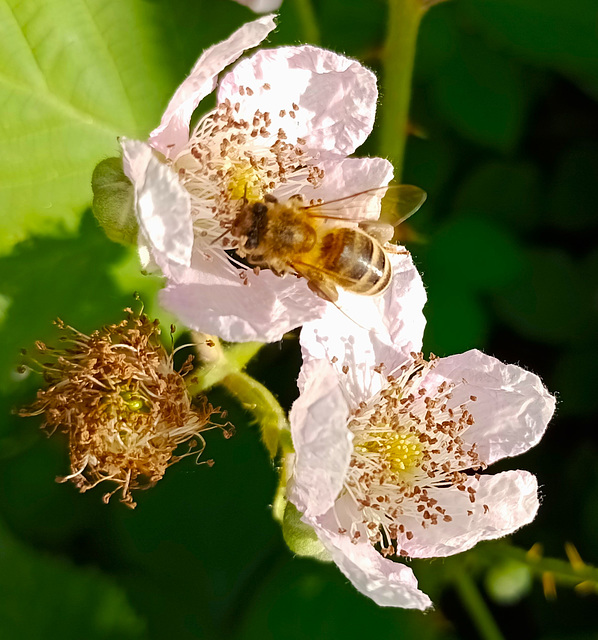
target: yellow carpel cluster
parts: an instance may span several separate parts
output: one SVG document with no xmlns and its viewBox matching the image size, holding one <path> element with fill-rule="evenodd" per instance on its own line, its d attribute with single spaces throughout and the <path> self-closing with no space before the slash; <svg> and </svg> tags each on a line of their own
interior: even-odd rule
<svg viewBox="0 0 598 640">
<path fill-rule="evenodd" d="M 231 200 L 241 200 L 245 199 L 251 202 L 255 201 L 262 200 L 264 196 L 263 182 L 258 172 L 253 168 L 249 162 L 231 162 L 227 172 L 230 176 L 228 183 L 228 189 Z"/>
<path fill-rule="evenodd" d="M 422 445 L 417 436 L 412 433 L 399 433 L 389 430 L 384 430 L 381 434 L 377 435 L 373 433 L 370 435 L 375 436 L 355 448 L 362 454 L 374 454 L 380 458 L 393 473 L 402 473 L 411 471 L 418 466 L 423 457 L 423 450 Z"/>
</svg>

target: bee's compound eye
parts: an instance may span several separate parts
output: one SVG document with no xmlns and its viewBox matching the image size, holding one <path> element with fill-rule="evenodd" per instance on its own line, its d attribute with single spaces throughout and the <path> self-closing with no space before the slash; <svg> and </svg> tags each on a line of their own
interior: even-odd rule
<svg viewBox="0 0 598 640">
<path fill-rule="evenodd" d="M 268 211 L 268 207 L 264 203 L 258 202 L 253 205 L 253 211 L 254 215 L 261 216 L 265 215 Z"/>
</svg>

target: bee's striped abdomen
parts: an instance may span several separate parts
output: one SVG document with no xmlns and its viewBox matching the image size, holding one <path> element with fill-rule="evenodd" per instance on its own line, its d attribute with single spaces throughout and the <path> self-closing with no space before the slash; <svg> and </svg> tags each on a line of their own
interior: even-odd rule
<svg viewBox="0 0 598 640">
<path fill-rule="evenodd" d="M 376 295 L 382 292 L 387 288 L 392 274 L 390 262 L 385 252 L 379 243 L 360 229 L 354 228 L 335 228 L 322 237 L 320 248 L 319 266 L 329 274 L 339 286 L 353 293 L 364 295 Z"/>
</svg>

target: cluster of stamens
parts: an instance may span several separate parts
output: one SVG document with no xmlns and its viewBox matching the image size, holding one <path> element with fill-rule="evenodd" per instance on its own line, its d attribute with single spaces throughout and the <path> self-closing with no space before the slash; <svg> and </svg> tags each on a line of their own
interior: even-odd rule
<svg viewBox="0 0 598 640">
<path fill-rule="evenodd" d="M 229 425 L 217 425 L 210 420 L 218 412 L 203 397 L 198 404 L 193 404 L 183 377 L 192 370 L 190 357 L 178 372 L 173 367 L 173 355 L 161 345 L 159 324 L 127 308 L 128 317 L 121 323 L 104 327 L 88 336 L 59 321 L 55 322 L 62 333 L 62 348 L 53 348 L 41 342 L 36 343 L 36 351 L 43 360 L 31 359 L 32 368 L 40 368 L 49 387 L 38 391 L 36 400 L 31 407 L 20 410 L 20 416 L 45 415 L 44 428 L 51 434 L 58 430 L 68 434 L 71 473 L 58 481 L 72 481 L 82 493 L 105 481 L 116 483 L 116 488 L 103 496 L 106 503 L 116 491 L 121 491 L 121 501 L 132 508 L 136 505 L 131 494 L 133 490 L 150 488 L 160 480 L 168 467 L 188 455 L 200 456 L 206 446 L 202 432 L 212 428 L 222 428 L 226 437 L 233 435 Z M 184 443 L 185 452 L 174 452 Z"/>
<path fill-rule="evenodd" d="M 264 195 L 283 185 L 288 185 L 289 196 L 295 193 L 306 182 L 316 186 L 323 178 L 323 171 L 311 163 L 304 148 L 306 141 L 299 137 L 296 143 L 288 142 L 288 137 L 283 127 L 273 132 L 271 113 L 257 109 L 250 120 L 239 116 L 241 102 L 232 102 L 228 99 L 200 119 L 184 149 L 171 162 L 183 185 L 191 195 L 192 213 L 196 235 L 206 237 L 211 241 L 222 236 L 222 229 L 228 228 L 243 202 L 263 200 Z M 286 110 L 280 110 L 278 117 L 296 120 L 299 106 L 294 103 Z M 240 86 L 239 91 L 240 99 L 254 94 L 252 88 Z M 236 240 L 224 236 L 223 246 L 234 249 Z M 262 89 L 269 90 L 269 84 L 264 84 Z"/>
<path fill-rule="evenodd" d="M 467 444 L 464 435 L 475 421 L 467 406 L 477 398 L 471 395 L 467 403 L 456 406 L 451 402 L 455 385 L 445 381 L 435 388 L 425 388 L 422 381 L 437 362 L 433 355 L 428 363 L 420 354 L 414 354 L 412 362 L 386 378 L 387 386 L 369 403 L 362 402 L 353 412 L 348 426 L 354 437 L 354 447 L 349 471 L 345 480 L 344 495 L 353 501 L 361 515 L 361 520 L 346 526 L 341 513 L 337 513 L 340 533 L 349 533 L 355 543 L 365 533 L 372 544 L 378 545 L 384 555 L 408 555 L 401 547 L 401 539 L 412 540 L 416 524 L 426 528 L 442 522 L 450 522 L 454 516 L 440 503 L 438 489 L 453 487 L 467 494 L 471 503 L 476 501 L 476 490 L 468 484 L 469 472 L 476 473 L 486 467 L 477 454 L 475 444 Z M 467 509 L 468 516 L 474 512 Z"/>
</svg>

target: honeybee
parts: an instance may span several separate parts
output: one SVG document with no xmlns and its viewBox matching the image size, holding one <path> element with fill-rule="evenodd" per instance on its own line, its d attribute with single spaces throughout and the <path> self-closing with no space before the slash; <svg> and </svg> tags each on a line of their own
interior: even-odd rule
<svg viewBox="0 0 598 640">
<path fill-rule="evenodd" d="M 392 269 L 384 244 L 392 238 L 395 226 L 417 211 L 426 199 L 426 193 L 417 187 L 409 185 L 394 185 L 365 191 L 332 201 L 316 204 L 306 204 L 301 196 L 294 196 L 282 203 L 271 195 L 266 195 L 262 201 L 244 202 L 231 224 L 230 233 L 237 241 L 236 252 L 252 266 L 268 268 L 277 275 L 295 274 L 305 278 L 310 289 L 323 299 L 335 303 L 338 299 L 338 288 L 363 296 L 375 296 L 385 291 L 391 281 Z M 339 211 L 357 207 L 362 210 L 368 199 L 382 197 L 385 206 L 391 209 L 397 219 L 393 224 L 338 215 Z"/>
</svg>

